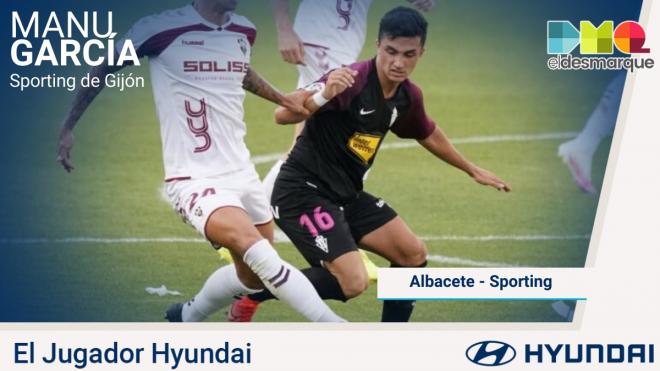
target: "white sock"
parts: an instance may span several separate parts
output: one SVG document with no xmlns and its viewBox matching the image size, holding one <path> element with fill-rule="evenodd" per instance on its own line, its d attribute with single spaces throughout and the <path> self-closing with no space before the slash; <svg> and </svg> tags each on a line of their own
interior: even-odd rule
<svg viewBox="0 0 660 371">
<path fill-rule="evenodd" d="M 583 129 L 577 138 L 581 148 L 587 156 L 593 156 L 596 150 L 603 139 L 613 133 L 617 117 L 626 75 L 625 73 L 619 73 L 608 85 L 597 106 L 593 111 Z"/>
<path fill-rule="evenodd" d="M 335 314 L 323 301 L 307 278 L 297 269 L 281 259 L 274 248 L 265 239 L 256 243 L 247 250 L 243 257 L 245 262 L 261 279 L 267 288 L 278 298 L 288 304 L 311 321 L 318 322 L 345 322 L 345 320 Z"/>
<path fill-rule="evenodd" d="M 277 177 L 284 162 L 284 160 L 280 159 L 273 166 L 263 180 L 262 183 L 265 189 L 266 195 L 268 202 L 270 202 L 272 194 L 274 188 L 274 184 Z"/>
<path fill-rule="evenodd" d="M 228 305 L 233 301 L 235 296 L 258 292 L 262 290 L 254 290 L 246 287 L 239 279 L 234 265 L 230 264 L 222 267 L 215 271 L 207 280 L 198 294 L 183 306 L 182 313 L 183 322 L 198 322 L 202 321 L 218 310 Z"/>
</svg>

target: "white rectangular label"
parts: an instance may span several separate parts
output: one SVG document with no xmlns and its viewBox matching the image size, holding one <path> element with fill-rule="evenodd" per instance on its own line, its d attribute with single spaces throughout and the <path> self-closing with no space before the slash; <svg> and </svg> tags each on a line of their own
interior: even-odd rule
<svg viewBox="0 0 660 371">
<path fill-rule="evenodd" d="M 524 299 L 535 300 L 587 300 L 587 273 L 590 269 L 580 268 L 383 268 L 378 271 L 378 299 L 385 300 L 397 299 L 450 300 L 466 299 L 471 300 L 485 299 L 490 300 Z"/>
</svg>

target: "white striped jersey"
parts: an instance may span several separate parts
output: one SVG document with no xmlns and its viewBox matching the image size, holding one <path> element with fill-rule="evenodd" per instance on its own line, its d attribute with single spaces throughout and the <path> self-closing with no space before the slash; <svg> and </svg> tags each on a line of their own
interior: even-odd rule
<svg viewBox="0 0 660 371">
<path fill-rule="evenodd" d="M 294 30 L 299 36 L 303 42 L 309 45 L 322 47 L 343 55 L 351 62 L 357 60 L 365 41 L 367 26 L 367 16 L 372 0 L 302 0 L 298 7 L 294 23 Z"/>
<path fill-rule="evenodd" d="M 243 139 L 246 133 L 243 103 L 245 95 L 242 83 L 249 66 L 251 49 L 256 37 L 256 28 L 249 20 L 235 13 L 231 14 L 225 25 L 218 26 L 204 19 L 191 4 L 181 8 L 146 17 L 137 22 L 117 46 L 120 51 L 124 40 L 129 39 L 135 44 L 139 58 L 145 56 L 149 58 L 153 90 L 160 127 L 166 180 L 198 178 L 228 173 L 251 166 L 250 155 Z"/>
</svg>

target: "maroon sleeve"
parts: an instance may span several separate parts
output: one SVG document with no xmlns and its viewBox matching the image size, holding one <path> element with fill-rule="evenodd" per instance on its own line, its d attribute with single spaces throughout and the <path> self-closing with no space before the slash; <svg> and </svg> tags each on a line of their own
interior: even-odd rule
<svg viewBox="0 0 660 371">
<path fill-rule="evenodd" d="M 320 108 L 317 112 L 330 111 L 342 111 L 348 109 L 352 100 L 358 95 L 367 83 L 372 61 L 356 62 L 348 66 L 350 68 L 358 71 L 358 75 L 355 78 L 355 82 L 352 87 L 347 88 L 346 90 L 335 97 Z M 322 83 L 324 86 L 327 81 L 328 75 L 333 71 L 329 71 L 313 84 Z"/>
<path fill-rule="evenodd" d="M 407 89 L 410 101 L 410 107 L 403 117 L 396 121 L 392 126 L 391 131 L 401 138 L 421 140 L 428 138 L 432 134 L 436 127 L 435 122 L 427 115 L 425 111 L 422 92 L 420 88 L 407 80 L 402 87 Z"/>
<path fill-rule="evenodd" d="M 255 28 L 245 26 L 241 26 L 233 23 L 226 27 L 226 30 L 234 32 L 241 33 L 245 34 L 251 46 L 254 46 L 254 44 L 256 40 L 257 32 Z"/>
</svg>

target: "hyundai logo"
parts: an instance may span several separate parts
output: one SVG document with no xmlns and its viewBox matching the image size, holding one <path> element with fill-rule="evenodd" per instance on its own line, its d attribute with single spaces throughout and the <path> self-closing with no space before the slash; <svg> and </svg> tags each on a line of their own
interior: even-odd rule
<svg viewBox="0 0 660 371">
<path fill-rule="evenodd" d="M 467 349 L 465 354 L 468 359 L 475 364 L 483 366 L 500 366 L 509 363 L 516 357 L 516 351 L 512 346 L 503 342 L 491 340 L 489 341 L 484 341 L 473 344 Z"/>
</svg>

